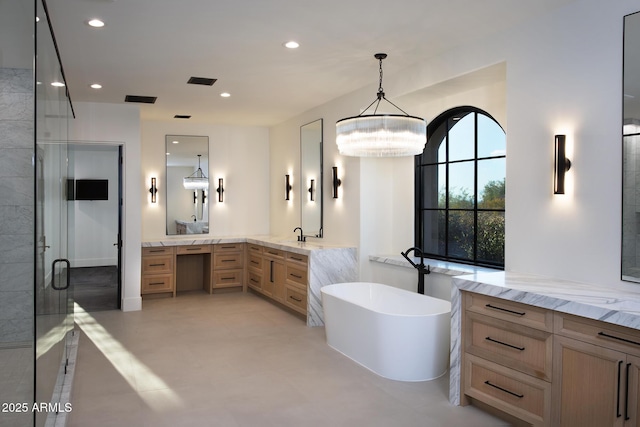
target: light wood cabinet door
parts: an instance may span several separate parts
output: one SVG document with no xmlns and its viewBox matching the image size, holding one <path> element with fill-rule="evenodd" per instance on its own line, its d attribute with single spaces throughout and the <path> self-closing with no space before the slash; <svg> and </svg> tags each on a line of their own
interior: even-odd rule
<svg viewBox="0 0 640 427">
<path fill-rule="evenodd" d="M 621 352 L 565 337 L 555 335 L 554 342 L 553 392 L 554 403 L 553 414 L 553 425 L 565 427 L 591 427 L 624 426 L 624 391 L 626 354 Z"/>
<path fill-rule="evenodd" d="M 625 389 L 626 393 L 624 405 L 625 426 L 640 427 L 640 416 L 639 412 L 640 402 L 640 357 L 627 355 L 627 358 L 625 382 Z"/>
<path fill-rule="evenodd" d="M 277 301 L 283 302 L 285 298 L 285 265 L 283 261 L 276 259 L 265 258 L 264 263 L 266 272 L 263 278 L 263 289 L 268 288 L 271 292 L 271 297 Z"/>
</svg>

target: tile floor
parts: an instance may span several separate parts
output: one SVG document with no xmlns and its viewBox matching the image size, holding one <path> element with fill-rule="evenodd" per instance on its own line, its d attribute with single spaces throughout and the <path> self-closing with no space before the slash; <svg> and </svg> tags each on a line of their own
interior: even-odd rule
<svg viewBox="0 0 640 427">
<path fill-rule="evenodd" d="M 163 299 L 144 300 L 142 312 L 108 311 L 76 314 L 77 328 L 81 332 L 69 423 L 70 427 L 143 426 L 261 426 L 364 426 L 493 427 L 509 425 L 473 407 L 454 407 L 448 403 L 448 375 L 430 382 L 406 383 L 381 378 L 327 346 L 323 327 L 308 328 L 303 321 L 253 294 L 232 293 L 212 295 L 198 293 Z"/>
</svg>

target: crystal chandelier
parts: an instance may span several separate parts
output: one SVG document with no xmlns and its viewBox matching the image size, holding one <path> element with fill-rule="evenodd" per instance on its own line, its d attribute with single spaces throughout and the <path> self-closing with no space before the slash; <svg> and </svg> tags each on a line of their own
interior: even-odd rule
<svg viewBox="0 0 640 427">
<path fill-rule="evenodd" d="M 208 190 L 209 184 L 208 178 L 203 172 L 200 166 L 201 155 L 198 153 L 198 169 L 192 174 L 188 176 L 183 178 L 183 185 L 185 189 L 192 190 Z"/>
<path fill-rule="evenodd" d="M 379 53 L 374 55 L 379 61 L 379 69 L 380 77 L 377 97 L 360 115 L 342 119 L 336 122 L 336 141 L 340 153 L 347 156 L 368 157 L 389 157 L 419 155 L 423 152 L 426 141 L 426 123 L 424 119 L 408 115 L 405 111 L 390 101 L 386 99 L 382 86 L 382 60 L 388 56 L 384 53 Z M 404 114 L 376 114 L 382 99 L 387 102 Z M 371 107 L 376 104 L 373 114 L 365 114 Z"/>
</svg>

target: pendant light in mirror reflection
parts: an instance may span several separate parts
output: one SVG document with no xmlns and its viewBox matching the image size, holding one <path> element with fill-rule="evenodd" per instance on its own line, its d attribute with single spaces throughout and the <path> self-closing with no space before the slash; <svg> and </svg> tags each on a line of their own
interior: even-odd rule
<svg viewBox="0 0 640 427">
<path fill-rule="evenodd" d="M 417 155 L 423 152 L 426 141 L 426 120 L 410 115 L 386 98 L 382 85 L 383 72 L 382 67 L 382 60 L 388 56 L 384 53 L 378 53 L 373 56 L 379 61 L 379 86 L 376 98 L 364 111 L 357 116 L 345 118 L 336 122 L 336 141 L 340 153 L 347 156 L 368 157 L 392 157 Z M 377 113 L 382 99 L 404 114 L 389 114 Z M 364 114 L 374 105 L 373 114 Z"/>
<path fill-rule="evenodd" d="M 290 181 L 290 176 L 291 175 L 287 174 L 285 176 L 285 200 L 289 201 L 290 199 L 290 193 L 292 189 L 292 187 Z"/>
<path fill-rule="evenodd" d="M 216 191 L 218 194 L 218 202 L 223 202 L 224 198 L 223 199 L 224 187 L 224 183 L 223 178 L 219 178 L 218 181 L 218 187 L 216 190 Z"/>
<path fill-rule="evenodd" d="M 151 203 L 156 203 L 156 194 L 158 190 L 157 191 L 156 183 L 156 179 L 157 178 L 153 177 L 151 179 L 151 186 L 149 190 L 149 191 L 151 194 Z"/>
<path fill-rule="evenodd" d="M 207 190 L 209 186 L 209 182 L 207 176 L 203 172 L 201 168 L 200 162 L 201 158 L 201 154 L 198 154 L 198 169 L 192 174 L 188 176 L 183 178 L 183 185 L 185 189 L 192 190 Z"/>
<path fill-rule="evenodd" d="M 554 179 L 554 194 L 565 194 L 565 174 L 571 167 L 571 161 L 566 156 L 566 135 L 555 135 L 555 144 Z"/>
<path fill-rule="evenodd" d="M 332 195 L 334 199 L 338 199 L 338 189 L 342 183 L 341 179 L 339 179 L 338 174 L 338 167 L 333 165 L 332 170 Z"/>
</svg>

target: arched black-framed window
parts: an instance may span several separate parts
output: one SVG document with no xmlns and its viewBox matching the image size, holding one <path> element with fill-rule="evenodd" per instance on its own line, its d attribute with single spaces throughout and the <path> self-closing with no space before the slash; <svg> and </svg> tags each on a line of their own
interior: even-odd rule
<svg viewBox="0 0 640 427">
<path fill-rule="evenodd" d="M 432 121 L 427 128 L 427 143 L 422 154 L 415 157 L 415 243 L 428 257 L 471 264 L 504 268 L 506 145 L 505 132 L 495 119 L 486 112 L 470 106 L 454 108 L 443 113 Z"/>
</svg>

